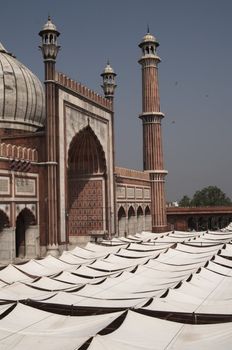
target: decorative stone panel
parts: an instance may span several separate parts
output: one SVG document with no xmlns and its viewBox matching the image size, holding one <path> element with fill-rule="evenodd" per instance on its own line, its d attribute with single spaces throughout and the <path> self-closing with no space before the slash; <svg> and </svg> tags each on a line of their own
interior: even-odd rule
<svg viewBox="0 0 232 350">
<path fill-rule="evenodd" d="M 135 188 L 133 187 L 127 187 L 127 198 L 135 198 Z"/>
<path fill-rule="evenodd" d="M 16 177 L 15 180 L 15 194 L 18 196 L 35 196 L 36 194 L 36 180 L 34 179 L 24 178 Z"/>
<path fill-rule="evenodd" d="M 125 198 L 126 196 L 126 188 L 123 186 L 118 186 L 117 189 L 117 198 Z"/>
<path fill-rule="evenodd" d="M 5 195 L 10 195 L 10 177 L 4 176 L 0 176 L 0 196 Z"/>
<path fill-rule="evenodd" d="M 142 199 L 143 197 L 143 189 L 141 188 L 136 188 L 136 199 Z"/>
<path fill-rule="evenodd" d="M 146 199 L 150 199 L 150 189 L 144 189 L 144 198 Z"/>
</svg>

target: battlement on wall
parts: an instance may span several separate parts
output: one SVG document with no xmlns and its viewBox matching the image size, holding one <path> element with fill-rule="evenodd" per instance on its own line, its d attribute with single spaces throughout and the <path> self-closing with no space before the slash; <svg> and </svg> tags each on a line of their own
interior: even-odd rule
<svg viewBox="0 0 232 350">
<path fill-rule="evenodd" d="M 148 180 L 149 182 L 149 174 L 142 171 L 135 170 L 133 169 L 129 169 L 121 167 L 115 167 L 115 171 L 117 176 L 133 178 L 138 179 L 144 180 Z"/>
<path fill-rule="evenodd" d="M 59 72 L 56 72 L 56 81 L 61 85 L 77 93 L 101 106 L 106 108 L 112 110 L 112 104 L 109 100 L 90 89 L 80 83 L 73 80 L 64 74 Z"/>
<path fill-rule="evenodd" d="M 38 161 L 38 153 L 36 149 L 29 148 L 20 146 L 12 145 L 13 144 L 0 143 L 0 157 L 2 157 L 12 159 L 17 159 L 34 162 Z"/>
</svg>

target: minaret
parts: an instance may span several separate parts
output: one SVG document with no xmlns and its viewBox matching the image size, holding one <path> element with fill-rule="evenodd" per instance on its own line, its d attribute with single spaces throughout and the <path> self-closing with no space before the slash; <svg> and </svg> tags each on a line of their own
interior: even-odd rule
<svg viewBox="0 0 232 350">
<path fill-rule="evenodd" d="M 157 55 L 156 50 L 159 44 L 154 36 L 149 33 L 149 27 L 148 31 L 139 45 L 142 51 L 142 56 L 139 61 L 142 67 L 142 113 L 140 117 L 143 123 L 143 163 L 144 171 L 148 172 L 150 176 L 151 186 L 152 222 L 152 232 L 163 232 L 167 230 L 166 202 L 165 197 L 165 177 L 168 171 L 164 170 L 162 143 L 161 121 L 165 115 L 160 112 L 160 102 L 158 80 L 158 65 L 161 60 Z"/>
<path fill-rule="evenodd" d="M 57 182 L 58 173 L 57 172 L 57 132 L 58 128 L 57 123 L 56 98 L 55 69 L 56 58 L 60 47 L 57 45 L 57 38 L 60 34 L 57 30 L 55 25 L 54 25 L 51 20 L 48 16 L 48 20 L 39 33 L 42 38 L 42 43 L 40 47 L 42 52 L 45 66 L 45 92 L 46 114 L 46 152 L 47 160 L 46 158 L 47 170 L 47 216 L 48 220 L 47 231 L 47 253 L 55 256 L 59 254 L 58 247 L 58 225 Z"/>
<path fill-rule="evenodd" d="M 113 191 L 114 195 L 113 206 L 115 208 L 111 208 L 110 213 L 107 214 L 110 219 L 111 232 L 116 233 L 116 200 L 116 185 L 115 164 L 115 153 L 114 122 L 114 96 L 115 90 L 117 86 L 115 82 L 115 78 L 117 75 L 114 71 L 112 67 L 110 65 L 109 61 L 108 61 L 106 66 L 103 71 L 101 75 L 103 80 L 103 84 L 101 86 L 104 92 L 105 98 L 106 98 L 111 101 L 112 105 L 112 121 L 111 125 L 112 125 L 111 131 L 112 139 L 112 155 L 113 153 L 112 162 L 114 176 L 113 181 Z M 115 212 L 114 216 L 111 214 Z"/>
</svg>

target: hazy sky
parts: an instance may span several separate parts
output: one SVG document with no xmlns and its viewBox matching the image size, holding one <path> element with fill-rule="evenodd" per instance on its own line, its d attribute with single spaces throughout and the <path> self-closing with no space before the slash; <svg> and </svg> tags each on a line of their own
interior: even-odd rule
<svg viewBox="0 0 232 350">
<path fill-rule="evenodd" d="M 232 130 L 231 126 L 232 110 L 232 47 L 231 43 L 232 31 L 232 1 L 227 0 L 81 0 L 2 0 L 0 16 L 0 40 L 4 46 L 43 80 L 43 69 L 42 56 L 38 49 L 40 39 L 37 34 L 46 21 L 49 13 L 61 34 L 59 42 L 62 48 L 57 59 L 57 69 L 97 91 L 101 93 L 101 80 L 100 75 L 108 58 L 117 74 L 117 86 L 115 104 L 115 120 L 116 160 L 118 166 L 142 169 L 142 125 L 138 116 L 141 112 L 141 68 L 137 62 L 140 56 L 140 50 L 137 46 L 146 31 L 147 25 L 160 42 L 158 53 L 162 60 L 159 66 L 159 74 L 161 105 L 161 111 L 166 114 L 163 123 L 163 137 L 165 168 L 169 171 L 166 185 L 167 199 L 171 201 L 180 199 L 184 194 L 192 195 L 195 191 L 209 185 L 216 185 L 232 197 L 232 151 Z"/>
</svg>

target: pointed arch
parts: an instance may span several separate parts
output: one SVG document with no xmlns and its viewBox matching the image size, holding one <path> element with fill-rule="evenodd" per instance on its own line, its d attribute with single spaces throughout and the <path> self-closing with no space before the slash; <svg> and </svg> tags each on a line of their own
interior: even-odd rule
<svg viewBox="0 0 232 350">
<path fill-rule="evenodd" d="M 93 174 L 105 174 L 106 170 L 106 163 L 105 154 L 101 144 L 96 135 L 90 126 L 88 125 L 78 133 L 75 135 L 70 144 L 68 155 L 68 164 L 70 175 L 80 174 L 84 175 Z"/>
<path fill-rule="evenodd" d="M 69 235 L 75 236 L 78 235 L 90 235 L 92 231 L 103 231 L 105 228 L 105 218 L 107 214 L 104 210 L 107 206 L 105 202 L 106 184 L 106 162 L 104 150 L 98 138 L 90 126 L 88 125 L 76 134 L 73 138 L 70 144 L 68 154 L 68 223 Z"/>
<path fill-rule="evenodd" d="M 143 215 L 143 210 L 141 206 L 138 206 L 137 211 L 137 217 Z"/>
<path fill-rule="evenodd" d="M 118 235 L 121 236 L 126 236 L 126 214 L 125 209 L 121 206 L 118 211 Z"/>
<path fill-rule="evenodd" d="M 29 226 L 37 224 L 36 223 L 36 219 L 34 215 L 30 209 L 26 208 L 23 208 L 17 216 L 16 221 L 15 242 L 15 247 L 16 257 L 23 256 L 25 256 L 25 247 L 26 243 L 25 240 L 26 230 L 27 230 Z"/>
<path fill-rule="evenodd" d="M 140 205 L 137 209 L 137 232 L 140 233 L 142 232 L 144 228 L 143 225 L 143 221 L 144 217 L 143 214 L 143 210 L 141 206 Z"/>
<path fill-rule="evenodd" d="M 134 206 L 130 206 L 128 212 L 128 233 L 133 235 L 134 233 L 135 235 L 135 211 L 133 207 Z"/>
<path fill-rule="evenodd" d="M 151 215 L 151 212 L 149 206 L 146 206 L 145 211 L 145 215 Z"/>
<path fill-rule="evenodd" d="M 124 208 L 121 206 L 118 211 L 118 217 L 119 219 L 123 217 L 126 217 L 126 213 Z"/>
<path fill-rule="evenodd" d="M 10 226 L 9 218 L 6 213 L 2 210 L 0 208 L 0 232 L 5 228 Z"/>
<path fill-rule="evenodd" d="M 151 231 L 151 211 L 149 206 L 147 205 L 145 209 L 145 231 Z"/>
</svg>

